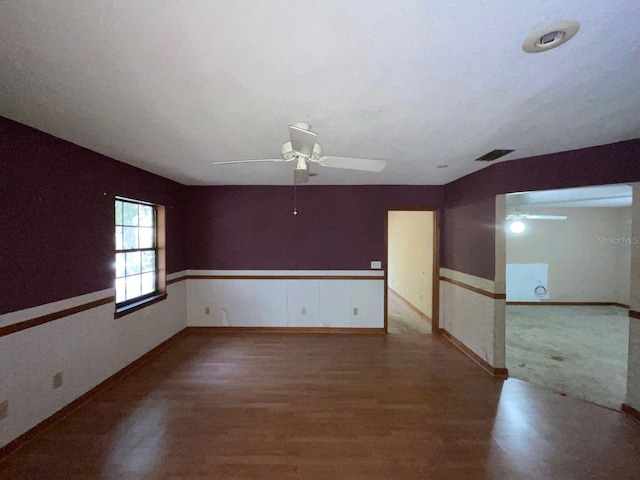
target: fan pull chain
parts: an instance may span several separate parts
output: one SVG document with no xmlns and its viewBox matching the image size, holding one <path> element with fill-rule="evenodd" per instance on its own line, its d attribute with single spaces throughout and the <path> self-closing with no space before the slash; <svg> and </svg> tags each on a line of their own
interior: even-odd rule
<svg viewBox="0 0 640 480">
<path fill-rule="evenodd" d="M 293 215 L 297 215 L 298 214 L 297 209 L 297 185 L 294 184 L 294 206 Z"/>
</svg>

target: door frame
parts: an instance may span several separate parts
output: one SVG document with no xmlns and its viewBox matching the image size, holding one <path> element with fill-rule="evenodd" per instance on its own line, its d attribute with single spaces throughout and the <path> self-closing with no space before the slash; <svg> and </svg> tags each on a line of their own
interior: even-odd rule
<svg viewBox="0 0 640 480">
<path fill-rule="evenodd" d="M 439 273 L 440 267 L 440 209 L 430 206 L 399 206 L 395 207 L 388 207 L 385 216 L 385 254 L 383 267 L 384 273 L 384 332 L 388 335 L 388 260 L 389 250 L 388 246 L 389 240 L 388 224 L 389 212 L 394 211 L 424 211 L 433 212 L 433 250 L 432 257 L 433 261 L 432 276 L 432 310 L 431 321 L 433 334 L 439 333 L 440 294 L 439 281 L 440 277 Z"/>
</svg>

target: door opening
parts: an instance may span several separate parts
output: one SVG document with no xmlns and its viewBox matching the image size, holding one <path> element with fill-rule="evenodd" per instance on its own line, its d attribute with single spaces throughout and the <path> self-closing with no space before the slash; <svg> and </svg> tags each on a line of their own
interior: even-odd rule
<svg viewBox="0 0 640 480">
<path fill-rule="evenodd" d="M 633 188 L 624 184 L 506 194 L 505 250 L 506 309 L 505 322 L 506 364 L 510 375 L 560 393 L 567 394 L 617 410 L 626 399 L 629 334 L 630 273 L 632 240 L 631 207 L 633 200 Z"/>
<path fill-rule="evenodd" d="M 388 333 L 419 334 L 429 334 L 437 330 L 437 288 L 438 284 L 437 231 L 437 212 L 430 210 L 390 209 L 387 214 L 387 243 L 386 300 L 387 304 L 386 329 Z"/>
</svg>

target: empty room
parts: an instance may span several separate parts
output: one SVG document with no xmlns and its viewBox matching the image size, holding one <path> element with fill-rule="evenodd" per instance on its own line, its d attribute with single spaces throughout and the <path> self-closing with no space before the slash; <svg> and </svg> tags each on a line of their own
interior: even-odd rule
<svg viewBox="0 0 640 480">
<path fill-rule="evenodd" d="M 0 1 L 0 210 L 3 214 L 0 257 L 0 480 L 35 479 L 498 479 L 637 478 L 640 464 L 640 119 L 639 3 L 628 0 L 522 4 L 507 2 L 324 1 L 206 2 Z M 604 403 L 553 385 L 554 374 L 535 369 L 538 343 L 524 359 L 513 357 L 512 309 L 566 309 L 549 327 L 570 324 L 575 338 L 592 338 L 577 366 L 598 378 L 616 377 L 616 391 Z M 604 226 L 583 258 L 557 267 L 556 260 L 577 252 L 552 242 L 538 259 L 528 241 L 543 228 L 565 228 L 582 216 L 599 218 Z M 529 204 L 512 209 L 511 198 L 552 191 L 618 186 L 626 191 L 625 207 Z M 584 305 L 512 305 L 536 301 L 586 303 L 615 310 L 618 364 L 599 353 L 613 337 L 603 318 L 585 321 Z M 563 217 L 567 220 L 524 219 L 525 230 L 517 240 L 508 223 L 524 214 Z M 520 285 L 525 296 L 513 297 L 512 264 L 536 284 Z M 569 351 L 542 351 L 548 365 L 568 363 Z"/>
<path fill-rule="evenodd" d="M 628 362 L 630 254 L 633 241 L 631 220 L 632 188 L 629 184 L 605 186 L 531 192 L 507 195 L 506 280 L 506 362 L 511 376 L 537 384 L 554 391 L 575 396 L 594 403 L 617 409 L 625 400 Z"/>
</svg>

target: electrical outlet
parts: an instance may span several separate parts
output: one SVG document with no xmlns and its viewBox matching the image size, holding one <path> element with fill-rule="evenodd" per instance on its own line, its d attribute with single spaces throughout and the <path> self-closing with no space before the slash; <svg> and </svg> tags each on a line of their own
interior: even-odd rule
<svg viewBox="0 0 640 480">
<path fill-rule="evenodd" d="M 53 377 L 53 388 L 56 389 L 62 386 L 63 382 L 63 376 L 62 372 L 57 372 Z"/>
<path fill-rule="evenodd" d="M 356 316 L 358 315 L 358 309 L 359 308 L 355 307 L 353 309 L 353 315 Z"/>
<path fill-rule="evenodd" d="M 0 420 L 6 418 L 8 414 L 8 400 L 4 400 L 4 401 L 0 403 Z"/>
<path fill-rule="evenodd" d="M 210 307 L 205 307 L 205 314 L 208 315 L 210 314 Z"/>
<path fill-rule="evenodd" d="M 301 315 L 305 315 L 307 314 L 307 310 L 304 306 L 301 310 Z"/>
</svg>

